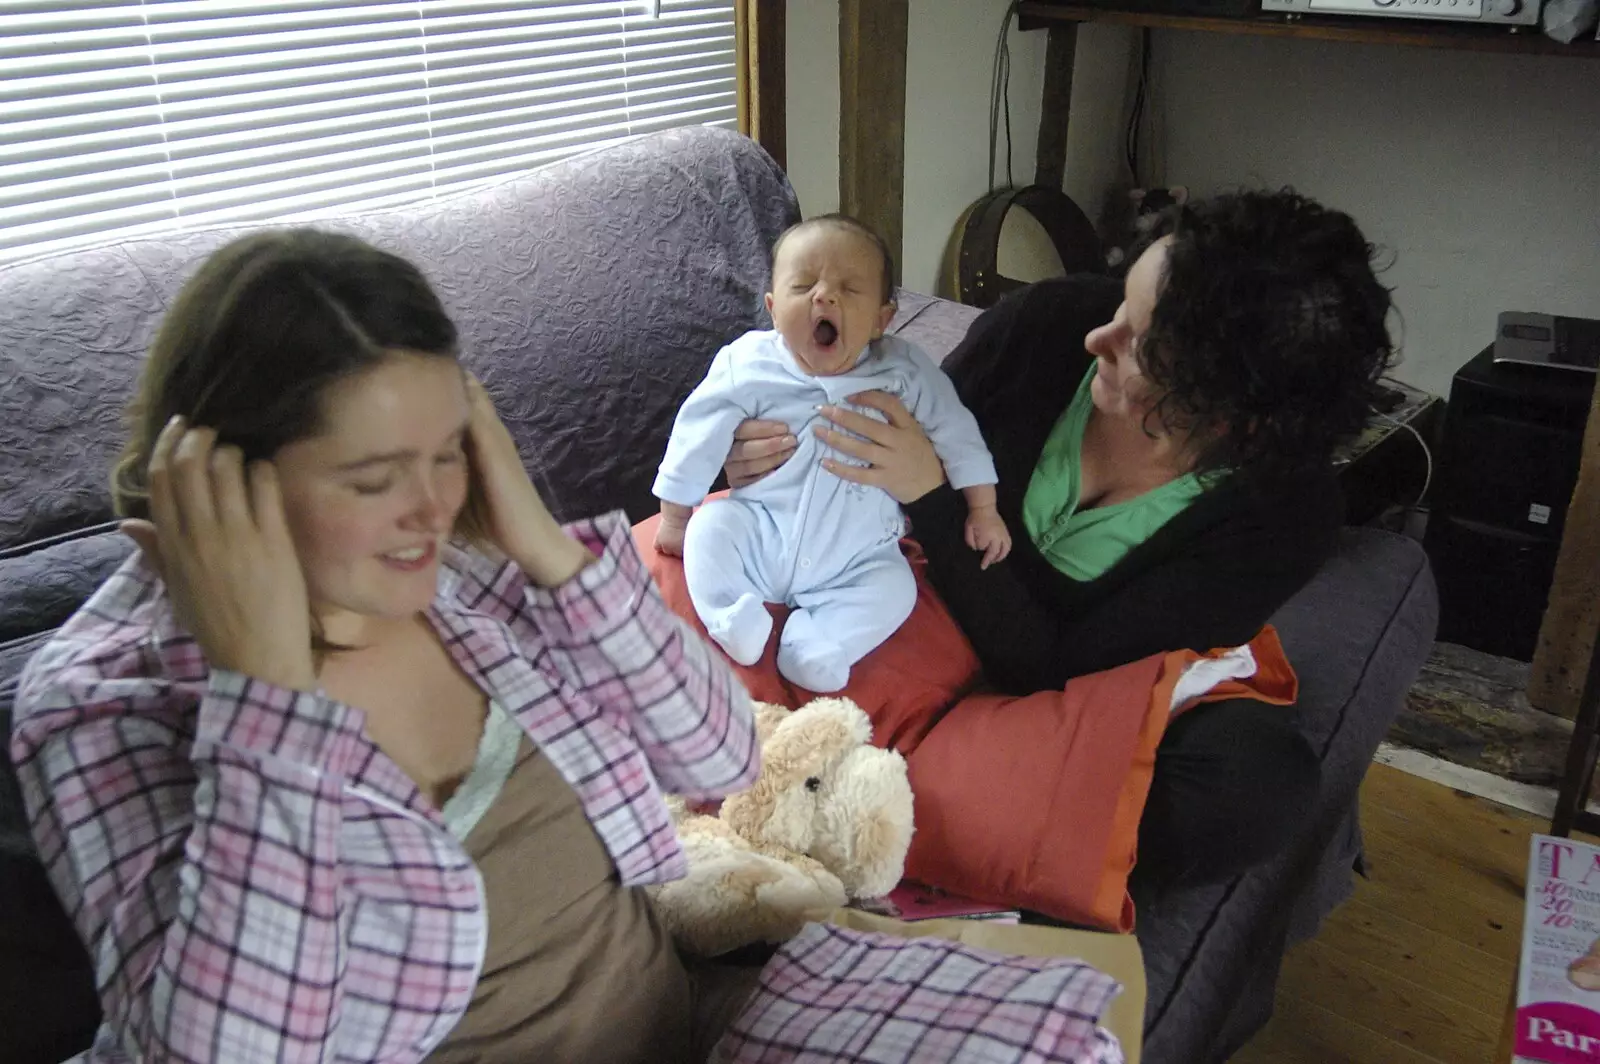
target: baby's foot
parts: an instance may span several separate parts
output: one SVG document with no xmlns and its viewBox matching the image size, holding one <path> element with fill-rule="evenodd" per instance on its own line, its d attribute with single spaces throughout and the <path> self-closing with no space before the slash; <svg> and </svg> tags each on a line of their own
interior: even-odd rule
<svg viewBox="0 0 1600 1064">
<path fill-rule="evenodd" d="M 777 656 L 777 669 L 784 678 L 797 685 L 810 691 L 821 694 L 837 692 L 845 687 L 849 678 L 850 666 L 841 650 L 835 645 L 827 643 L 792 644 L 780 640 Z"/>
<path fill-rule="evenodd" d="M 708 612 L 702 619 L 708 632 L 734 662 L 745 666 L 753 665 L 760 660 L 772 630 L 772 618 L 762 598 L 746 592 L 730 606 Z"/>
</svg>

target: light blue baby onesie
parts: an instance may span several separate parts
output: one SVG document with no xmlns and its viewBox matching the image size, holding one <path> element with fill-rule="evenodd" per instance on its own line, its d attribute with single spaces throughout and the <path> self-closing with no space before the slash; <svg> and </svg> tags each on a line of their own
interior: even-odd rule
<svg viewBox="0 0 1600 1064">
<path fill-rule="evenodd" d="M 851 666 L 890 636 L 910 614 L 916 595 L 911 569 L 897 547 L 905 524 L 899 504 L 885 491 L 844 481 L 823 469 L 821 458 L 864 464 L 828 447 L 812 433 L 822 405 L 846 406 L 883 421 L 876 411 L 844 402 L 847 396 L 874 389 L 899 396 L 930 438 L 953 488 L 996 483 L 995 467 L 972 414 L 961 403 L 949 378 L 922 350 L 896 336 L 875 340 L 852 370 L 836 377 L 805 374 L 776 330 L 749 332 L 718 352 L 706 376 L 680 408 L 653 490 L 658 499 L 687 506 L 700 504 L 726 460 L 737 425 L 750 417 L 785 422 L 799 443 L 793 457 L 763 479 L 697 511 L 689 522 L 684 551 L 686 583 L 697 612 L 713 638 L 738 662 L 752 665 L 763 651 L 772 625 L 765 601 L 793 606 L 779 641 L 778 668 L 786 678 L 813 692 L 837 691 L 846 684 Z"/>
</svg>

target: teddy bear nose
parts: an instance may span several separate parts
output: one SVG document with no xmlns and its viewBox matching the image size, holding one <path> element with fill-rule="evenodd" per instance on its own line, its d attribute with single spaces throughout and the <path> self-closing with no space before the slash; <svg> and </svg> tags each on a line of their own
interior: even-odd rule
<svg viewBox="0 0 1600 1064">
<path fill-rule="evenodd" d="M 821 782 L 820 777 L 810 777 L 805 781 L 805 786 L 808 791 L 815 792 L 820 790 Z"/>
</svg>

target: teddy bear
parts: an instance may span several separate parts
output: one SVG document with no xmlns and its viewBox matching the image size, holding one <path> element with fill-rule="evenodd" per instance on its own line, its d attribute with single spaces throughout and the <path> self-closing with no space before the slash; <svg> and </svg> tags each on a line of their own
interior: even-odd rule
<svg viewBox="0 0 1600 1064">
<path fill-rule="evenodd" d="M 658 912 L 681 949 L 693 956 L 712 957 L 755 943 L 780 943 L 798 933 L 808 920 L 823 918 L 852 899 L 884 896 L 900 882 L 913 831 L 912 794 L 905 762 L 899 753 L 870 746 L 871 725 L 866 713 L 848 699 L 824 697 L 793 711 L 759 702 L 754 711 L 762 750 L 762 771 L 752 788 L 725 798 L 717 815 L 691 812 L 679 798 L 668 799 L 689 867 L 685 878 L 650 888 Z"/>
</svg>

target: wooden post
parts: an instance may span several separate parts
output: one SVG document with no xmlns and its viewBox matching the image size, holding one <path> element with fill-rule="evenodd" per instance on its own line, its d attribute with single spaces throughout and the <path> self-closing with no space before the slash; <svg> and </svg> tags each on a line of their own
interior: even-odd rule
<svg viewBox="0 0 1600 1064">
<path fill-rule="evenodd" d="M 781 167 L 786 167 L 786 0 L 747 0 L 754 8 L 753 31 L 753 50 L 758 103 L 755 114 L 755 138 Z"/>
<path fill-rule="evenodd" d="M 738 121 L 740 131 L 758 142 L 782 168 L 786 165 L 786 27 L 785 0 L 734 0 L 736 59 L 738 69 Z"/>
<path fill-rule="evenodd" d="M 840 0 L 840 125 L 839 188 L 841 209 L 882 234 L 897 262 L 901 260 L 904 196 L 904 133 L 908 0 Z"/>
<path fill-rule="evenodd" d="M 1600 387 L 1596 388 L 1586 428 L 1580 472 L 1567 515 L 1547 610 L 1544 615 L 1529 681 L 1528 701 L 1543 710 L 1576 719 L 1581 693 L 1600 623 Z"/>
<path fill-rule="evenodd" d="M 737 119 L 738 131 L 753 139 L 754 125 L 755 70 L 751 49 L 750 14 L 747 0 L 734 0 Z"/>
<path fill-rule="evenodd" d="M 1059 191 L 1064 184 L 1073 77 L 1077 40 L 1078 23 L 1052 24 L 1048 31 L 1034 182 Z"/>
</svg>

